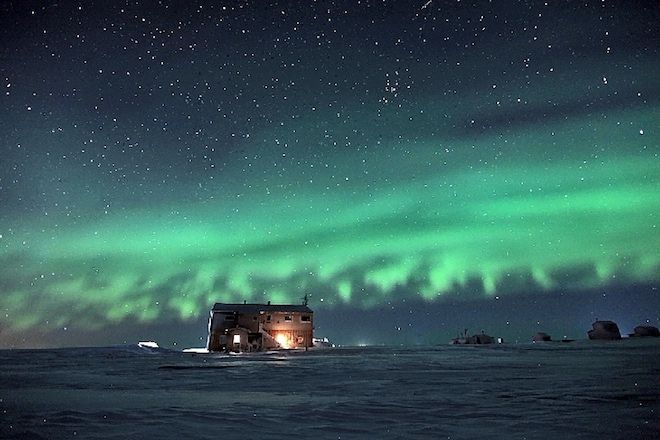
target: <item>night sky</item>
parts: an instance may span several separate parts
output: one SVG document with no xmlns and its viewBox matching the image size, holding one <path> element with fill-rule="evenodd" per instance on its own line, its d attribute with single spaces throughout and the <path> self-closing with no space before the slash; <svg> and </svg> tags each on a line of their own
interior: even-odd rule
<svg viewBox="0 0 660 440">
<path fill-rule="evenodd" d="M 638 324 L 660 323 L 660 157 L 660 3 L 653 1 L 372 1 L 328 2 L 4 1 L 0 3 L 0 347 L 27 347 L 114 344 L 152 338 L 164 346 L 204 345 L 208 312 L 214 302 L 299 302 L 306 293 L 315 312 L 316 333 L 342 343 L 444 343 L 464 328 L 527 342 L 536 331 L 583 339 L 594 319 L 614 319 L 625 334 Z"/>
</svg>

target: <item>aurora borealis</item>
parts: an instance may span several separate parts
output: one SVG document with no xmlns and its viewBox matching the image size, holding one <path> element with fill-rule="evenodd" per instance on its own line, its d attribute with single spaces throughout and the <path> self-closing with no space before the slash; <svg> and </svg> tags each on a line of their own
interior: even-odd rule
<svg viewBox="0 0 660 440">
<path fill-rule="evenodd" d="M 368 313 L 389 307 L 411 314 L 450 309 L 456 300 L 475 303 L 473 322 L 499 330 L 513 320 L 542 321 L 544 311 L 529 304 L 528 294 L 548 303 L 556 296 L 589 292 L 621 298 L 632 290 L 645 312 L 632 316 L 588 302 L 592 312 L 610 313 L 612 319 L 643 319 L 657 326 L 660 315 L 657 285 L 660 280 L 659 188 L 660 114 L 660 7 L 652 2 L 531 2 L 491 4 L 486 2 L 373 2 L 296 3 L 66 2 L 55 5 L 6 2 L 2 10 L 2 98 L 0 185 L 0 344 L 7 346 L 67 345 L 66 332 L 77 332 L 75 343 L 117 342 L 107 334 L 120 327 L 137 340 L 145 329 L 168 325 L 203 333 L 206 314 L 213 302 L 297 302 L 308 293 L 317 315 L 336 316 L 350 309 Z M 479 305 L 506 299 L 511 315 L 507 322 Z M 355 342 L 327 317 L 322 330 L 346 343 Z M 443 329 L 428 326 L 428 332 L 454 332 L 459 324 L 448 321 Z"/>
</svg>

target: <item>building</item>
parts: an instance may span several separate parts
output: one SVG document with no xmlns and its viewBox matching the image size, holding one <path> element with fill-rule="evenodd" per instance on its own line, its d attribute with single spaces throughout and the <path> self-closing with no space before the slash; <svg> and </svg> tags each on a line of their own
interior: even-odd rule
<svg viewBox="0 0 660 440">
<path fill-rule="evenodd" d="M 499 337 L 497 338 L 488 335 L 482 330 L 481 334 L 468 335 L 468 330 L 466 329 L 457 337 L 452 339 L 450 342 L 451 345 L 473 345 L 492 344 L 496 343 L 500 344 L 503 343 L 503 339 Z"/>
<path fill-rule="evenodd" d="M 284 349 L 307 348 L 313 346 L 313 312 L 305 303 L 301 305 L 274 305 L 269 304 L 236 304 L 216 303 L 210 313 L 207 347 L 208 351 L 228 351 L 245 352 L 284 348 Z"/>
<path fill-rule="evenodd" d="M 552 341 L 551 336 L 548 334 L 544 332 L 538 332 L 533 336 L 532 341 L 533 343 L 542 342 L 548 342 Z"/>
<path fill-rule="evenodd" d="M 657 327 L 649 325 L 641 325 L 634 328 L 634 332 L 628 336 L 632 337 L 660 337 L 660 331 Z"/>
<path fill-rule="evenodd" d="M 587 332 L 589 340 L 617 340 L 621 339 L 621 335 L 618 327 L 616 323 L 612 321 L 597 321 L 592 324 L 593 328 Z"/>
</svg>

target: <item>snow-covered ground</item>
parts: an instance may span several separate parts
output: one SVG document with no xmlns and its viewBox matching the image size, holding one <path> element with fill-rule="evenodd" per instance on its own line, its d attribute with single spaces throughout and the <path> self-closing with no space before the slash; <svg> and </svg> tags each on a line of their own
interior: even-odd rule
<svg viewBox="0 0 660 440">
<path fill-rule="evenodd" d="M 660 339 L 643 339 L 608 342 L 578 341 L 570 344 L 552 343 L 529 345 L 404 347 L 364 347 L 241 355 L 209 355 L 175 352 L 157 348 L 133 346 L 47 350 L 0 351 L 0 439 L 51 439 L 70 438 L 93 439 L 228 439 L 341 438 L 462 439 L 485 438 L 528 439 L 656 438 L 660 430 L 660 387 L 656 386 L 660 365 Z"/>
</svg>

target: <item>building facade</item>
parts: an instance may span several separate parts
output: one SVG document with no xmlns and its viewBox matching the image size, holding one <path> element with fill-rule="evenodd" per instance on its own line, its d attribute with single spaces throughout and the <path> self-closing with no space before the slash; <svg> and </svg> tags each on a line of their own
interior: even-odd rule
<svg viewBox="0 0 660 440">
<path fill-rule="evenodd" d="M 208 351 L 226 351 L 247 352 L 274 349 L 286 349 L 307 348 L 313 346 L 313 311 L 306 305 L 273 305 L 269 304 L 238 304 L 216 303 L 210 313 L 207 347 Z"/>
</svg>

